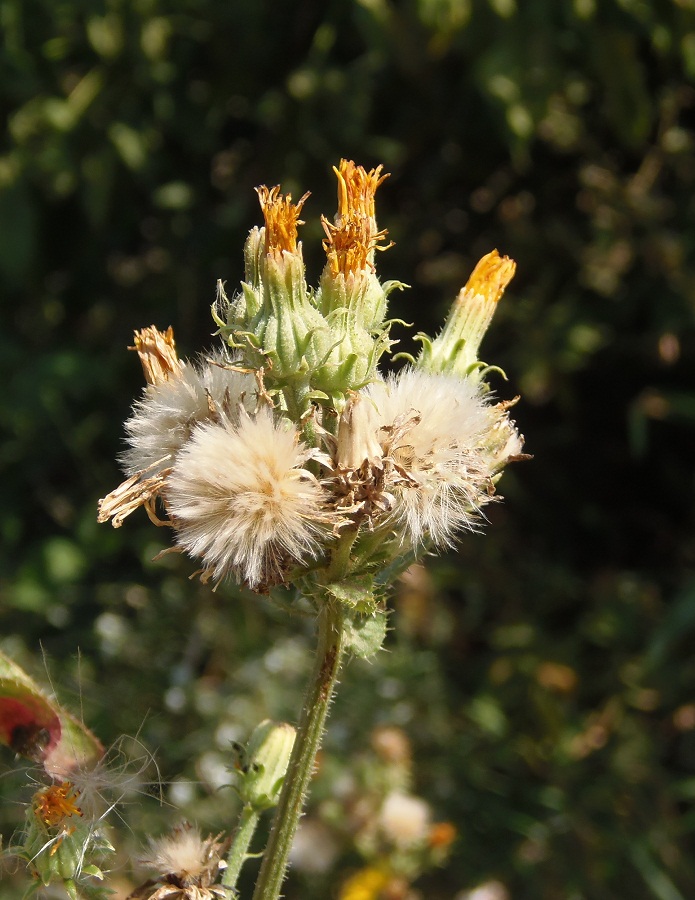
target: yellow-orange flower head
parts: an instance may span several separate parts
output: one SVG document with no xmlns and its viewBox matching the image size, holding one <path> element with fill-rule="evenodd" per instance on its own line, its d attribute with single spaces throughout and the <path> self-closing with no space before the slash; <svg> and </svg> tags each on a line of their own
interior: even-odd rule
<svg viewBox="0 0 695 900">
<path fill-rule="evenodd" d="M 305 223 L 299 218 L 302 207 L 311 193 L 307 191 L 296 204 L 292 203 L 291 194 L 281 195 L 279 184 L 271 188 L 263 185 L 256 188 L 265 222 L 265 251 L 267 255 L 280 254 L 285 251 L 293 254 L 297 252 L 297 245 L 298 225 Z"/>
<path fill-rule="evenodd" d="M 333 224 L 322 216 L 322 224 L 327 236 L 323 244 L 333 276 L 373 268 L 375 250 L 387 249 L 387 245 L 379 244 L 388 231 L 377 229 L 375 214 L 375 195 L 377 189 L 389 175 L 381 174 L 383 166 L 368 171 L 349 160 L 342 159 L 338 168 L 333 168 L 338 180 L 338 208 Z"/>
</svg>

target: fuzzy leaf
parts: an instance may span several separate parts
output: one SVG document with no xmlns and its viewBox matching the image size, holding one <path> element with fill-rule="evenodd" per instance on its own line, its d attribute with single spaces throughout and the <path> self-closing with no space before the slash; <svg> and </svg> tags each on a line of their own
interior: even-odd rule
<svg viewBox="0 0 695 900">
<path fill-rule="evenodd" d="M 326 585 L 325 590 L 348 608 L 365 612 L 374 609 L 373 580 L 372 575 L 357 575 L 346 579 Z"/>
<path fill-rule="evenodd" d="M 371 658 L 381 649 L 387 632 L 387 614 L 385 610 L 379 610 L 366 616 L 357 615 L 346 615 L 346 650 L 356 656 L 365 659 Z"/>
</svg>

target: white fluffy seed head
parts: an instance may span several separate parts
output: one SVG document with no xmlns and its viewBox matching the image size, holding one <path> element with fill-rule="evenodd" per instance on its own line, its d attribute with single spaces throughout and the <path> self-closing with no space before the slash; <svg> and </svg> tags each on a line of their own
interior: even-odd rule
<svg viewBox="0 0 695 900">
<path fill-rule="evenodd" d="M 127 449 L 121 456 L 121 462 L 127 475 L 132 475 L 145 470 L 153 471 L 157 463 L 164 460 L 159 468 L 166 467 L 188 439 L 195 425 L 210 418 L 212 409 L 220 409 L 233 413 L 241 400 L 250 409 L 255 399 L 255 382 L 252 376 L 229 368 L 229 361 L 220 354 L 200 364 L 184 364 L 177 375 L 155 384 L 148 384 L 142 396 L 134 405 L 131 417 L 126 421 Z"/>
<path fill-rule="evenodd" d="M 157 873 L 157 878 L 136 891 L 132 896 L 144 896 L 143 888 L 159 884 L 164 885 L 149 896 L 205 898 L 221 896 L 216 888 L 210 887 L 219 875 L 221 855 L 228 849 L 229 841 L 222 838 L 222 834 L 203 839 L 198 828 L 184 821 L 166 835 L 155 839 L 150 837 L 148 849 L 140 859 L 141 864 Z M 170 884 L 179 889 L 172 893 L 166 889 Z"/>
<path fill-rule="evenodd" d="M 150 844 L 147 852 L 143 854 L 142 861 L 147 867 L 162 874 L 185 874 L 194 878 L 206 869 L 209 862 L 209 851 L 208 842 L 203 840 L 197 828 L 185 825 L 175 828 L 171 833 L 156 839 L 150 839 Z"/>
<path fill-rule="evenodd" d="M 492 476 L 501 466 L 497 453 L 493 453 L 490 444 L 494 434 L 496 451 L 500 445 L 501 414 L 488 404 L 478 385 L 468 379 L 443 375 L 407 368 L 397 375 L 368 386 L 363 393 L 378 412 L 379 438 L 384 454 L 395 463 L 394 475 L 399 477 L 391 490 L 398 501 L 391 515 L 404 527 L 406 537 L 417 547 L 429 539 L 437 546 L 451 544 L 457 531 L 476 527 L 480 508 L 493 498 Z M 509 442 L 516 431 L 506 419 L 510 429 Z"/>
<path fill-rule="evenodd" d="M 198 425 L 182 450 L 167 481 L 165 500 L 180 546 L 193 556 L 202 559 L 206 576 L 218 580 L 229 574 L 254 589 L 283 581 L 288 566 L 305 563 L 317 555 L 324 530 L 324 492 L 314 476 L 303 466 L 311 454 L 300 441 L 295 426 L 284 418 L 276 418 L 271 410 L 263 408 L 255 415 L 241 414 L 237 425 L 225 418 L 220 422 Z"/>
</svg>

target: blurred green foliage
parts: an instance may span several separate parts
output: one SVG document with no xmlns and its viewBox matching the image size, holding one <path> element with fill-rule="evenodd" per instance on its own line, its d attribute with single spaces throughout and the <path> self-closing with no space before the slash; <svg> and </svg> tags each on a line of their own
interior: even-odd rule
<svg viewBox="0 0 695 900">
<path fill-rule="evenodd" d="M 303 239 L 312 281 L 321 266 L 319 213 L 334 210 L 332 166 L 343 155 L 394 173 L 380 192 L 379 220 L 397 244 L 380 258 L 382 275 L 407 281 L 413 289 L 393 301 L 393 313 L 432 333 L 478 257 L 495 246 L 518 261 L 518 270 L 484 346 L 485 355 L 508 372 L 500 396 L 523 395 L 515 412 L 535 459 L 504 475 L 505 504 L 491 509 L 489 534 L 466 536 L 459 551 L 428 565 L 431 581 L 399 590 L 388 648 L 374 663 L 347 666 L 325 752 L 348 767 L 376 724 L 399 724 L 415 744 L 417 791 L 460 831 L 451 862 L 418 885 L 427 899 L 448 898 L 494 876 L 515 900 L 685 899 L 695 894 L 695 577 L 694 462 L 695 456 L 695 3 L 691 0 L 314 0 L 226 3 L 210 0 L 0 0 L 0 106 L 7 128 L 0 138 L 1 420 L 0 646 L 40 679 L 49 673 L 62 702 L 78 711 L 105 743 L 135 733 L 157 755 L 167 799 L 213 832 L 228 823 L 230 793 L 217 791 L 230 746 L 264 716 L 293 719 L 310 662 L 310 628 L 225 585 L 215 593 L 187 579 L 192 565 L 173 556 L 151 562 L 168 540 L 140 515 L 119 531 L 95 524 L 96 499 L 116 485 L 121 424 L 142 382 L 136 358 L 125 351 L 135 327 L 173 324 L 183 354 L 210 344 L 215 279 L 240 280 L 244 233 L 260 219 L 253 186 L 280 182 L 297 197 L 310 188 Z M 123 851 L 180 814 L 146 799 L 126 812 Z M 330 879 L 294 873 L 286 896 L 329 898 L 352 862 L 347 856 Z M 5 754 L 3 829 L 8 834 L 22 817 L 16 764 Z M 10 878 L 0 897 L 16 898 L 19 884 Z"/>
</svg>

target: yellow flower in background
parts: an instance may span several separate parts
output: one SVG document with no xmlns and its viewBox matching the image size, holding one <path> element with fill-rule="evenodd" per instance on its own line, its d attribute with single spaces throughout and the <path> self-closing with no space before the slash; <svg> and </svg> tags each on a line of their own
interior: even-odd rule
<svg viewBox="0 0 695 900">
<path fill-rule="evenodd" d="M 390 873 L 375 867 L 368 867 L 358 871 L 345 881 L 338 896 L 338 900 L 378 900 L 380 892 L 388 885 L 391 878 Z"/>
</svg>

